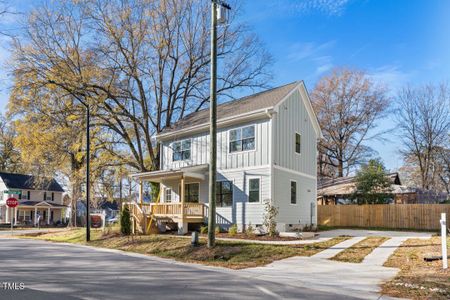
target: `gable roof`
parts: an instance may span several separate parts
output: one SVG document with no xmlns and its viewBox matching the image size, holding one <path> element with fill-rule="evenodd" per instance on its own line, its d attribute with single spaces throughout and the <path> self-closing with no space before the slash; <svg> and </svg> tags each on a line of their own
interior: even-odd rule
<svg viewBox="0 0 450 300">
<path fill-rule="evenodd" d="M 248 113 L 255 111 L 274 107 L 284 99 L 294 88 L 302 82 L 296 81 L 291 83 L 254 94 L 245 97 L 230 101 L 217 105 L 217 120 L 219 121 L 223 119 Z M 159 134 L 162 135 L 174 132 L 186 128 L 201 125 L 209 123 L 210 112 L 209 107 L 189 114 L 173 124 L 171 127 L 167 127 Z"/>
<path fill-rule="evenodd" d="M 3 181 L 7 188 L 12 189 L 19 189 L 38 190 L 51 191 L 64 192 L 64 190 L 58 182 L 53 178 L 49 179 L 45 179 L 40 182 L 36 180 L 35 176 L 30 175 L 0 172 L 0 177 Z"/>
</svg>

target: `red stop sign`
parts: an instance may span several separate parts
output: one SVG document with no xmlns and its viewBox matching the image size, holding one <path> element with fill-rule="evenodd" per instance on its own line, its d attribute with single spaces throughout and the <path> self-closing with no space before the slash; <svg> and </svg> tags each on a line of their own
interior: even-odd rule
<svg viewBox="0 0 450 300">
<path fill-rule="evenodd" d="M 6 201 L 6 205 L 9 207 L 15 208 L 14 207 L 18 206 L 19 203 L 17 199 L 15 198 L 8 198 Z"/>
</svg>

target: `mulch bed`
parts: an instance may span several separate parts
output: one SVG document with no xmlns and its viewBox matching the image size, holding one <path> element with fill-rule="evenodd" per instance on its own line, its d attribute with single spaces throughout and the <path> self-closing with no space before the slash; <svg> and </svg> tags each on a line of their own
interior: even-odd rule
<svg viewBox="0 0 450 300">
<path fill-rule="evenodd" d="M 243 233 L 238 233 L 234 235 L 231 235 L 227 233 L 220 233 L 215 235 L 218 238 L 224 238 L 243 239 L 250 240 L 271 241 L 289 241 L 300 240 L 300 239 L 293 237 L 284 237 L 276 236 L 272 237 L 267 235 L 250 235 Z M 207 234 L 202 234 L 204 235 L 199 235 L 202 236 L 207 237 Z"/>
</svg>

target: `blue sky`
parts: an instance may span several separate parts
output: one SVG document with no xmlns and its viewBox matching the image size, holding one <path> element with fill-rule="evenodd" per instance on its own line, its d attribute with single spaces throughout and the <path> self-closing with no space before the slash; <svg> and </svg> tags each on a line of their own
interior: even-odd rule
<svg viewBox="0 0 450 300">
<path fill-rule="evenodd" d="M 395 96 L 397 90 L 406 84 L 417 85 L 433 82 L 450 81 L 450 1 L 444 0 L 247 0 L 244 5 L 241 17 L 258 35 L 274 58 L 274 78 L 272 85 L 282 84 L 296 80 L 304 80 L 309 90 L 313 89 L 318 79 L 335 67 L 342 66 L 363 69 L 375 80 L 386 85 L 390 90 L 391 95 Z M 374 141 L 369 143 L 379 154 L 389 169 L 395 169 L 401 166 L 399 137 L 392 133 L 386 136 L 388 142 Z M 9 84 L 3 66 L 0 70 L 0 109 L 4 109 L 7 101 Z M 10 0 L 11 7 L 19 11 L 25 11 L 40 1 L 22 0 Z M 5 62 L 8 56 L 6 37 L 0 37 L 0 62 Z M 392 116 L 380 122 L 380 131 L 396 127 Z M 4 28 L 15 28 L 20 17 L 12 17 L 0 24 Z"/>
</svg>

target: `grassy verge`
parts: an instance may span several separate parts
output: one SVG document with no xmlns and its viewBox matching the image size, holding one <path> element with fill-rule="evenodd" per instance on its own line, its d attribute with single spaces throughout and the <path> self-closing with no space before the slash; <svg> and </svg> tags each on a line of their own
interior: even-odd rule
<svg viewBox="0 0 450 300">
<path fill-rule="evenodd" d="M 333 260 L 344 262 L 361 263 L 367 255 L 384 242 L 390 238 L 384 237 L 369 237 L 365 239 L 348 248 L 331 258 Z"/>
<path fill-rule="evenodd" d="M 393 267 L 400 268 L 400 271 L 396 277 L 382 286 L 382 292 L 390 296 L 405 297 L 415 299 L 450 299 L 450 269 L 442 270 L 442 261 L 426 262 L 423 260 L 424 256 L 431 255 L 441 255 L 441 250 L 440 237 L 433 237 L 427 240 L 419 239 L 410 239 L 403 243 L 401 247 L 394 252 L 384 265 L 388 267 Z M 450 237 L 447 242 L 450 254 Z"/>
<path fill-rule="evenodd" d="M 211 250 L 207 248 L 204 240 L 200 240 L 200 246 L 194 248 L 190 244 L 190 239 L 164 236 L 159 235 L 139 236 L 132 238 L 122 236 L 116 232 L 110 232 L 109 234 L 103 235 L 99 230 L 93 230 L 91 234 L 92 241 L 88 244 L 94 246 L 133 252 L 173 259 L 180 261 L 198 263 L 225 267 L 235 269 L 260 266 L 268 264 L 274 261 L 294 256 L 310 256 L 330 247 L 349 238 L 347 237 L 339 237 L 323 242 L 306 245 L 277 245 L 253 244 L 234 242 L 217 241 L 217 246 Z M 85 239 L 85 229 L 74 229 L 69 231 L 30 236 L 25 234 L 25 237 L 57 242 L 66 242 L 80 244 L 86 244 Z"/>
</svg>

